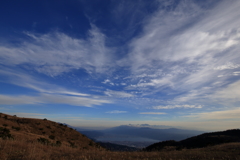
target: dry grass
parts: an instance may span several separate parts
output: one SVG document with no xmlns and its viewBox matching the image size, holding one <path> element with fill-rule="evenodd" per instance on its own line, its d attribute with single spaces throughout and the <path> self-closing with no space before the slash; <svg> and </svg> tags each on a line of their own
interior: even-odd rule
<svg viewBox="0 0 240 160">
<path fill-rule="evenodd" d="M 236 160 L 240 159 L 240 143 L 232 143 L 219 145 L 200 149 L 184 149 L 180 151 L 173 150 L 170 148 L 160 152 L 113 152 L 107 151 L 76 131 L 65 126 L 57 123 L 46 120 L 21 118 L 10 116 L 8 114 L 8 119 L 4 118 L 4 113 L 0 117 L 0 127 L 5 127 L 11 131 L 9 132 L 13 135 L 14 139 L 8 139 L 4 140 L 0 137 L 0 159 L 3 160 L 176 160 L 217 160 Z M 38 142 L 37 138 L 43 138 L 48 139 L 50 143 L 48 145 Z M 60 146 L 52 145 L 61 140 L 62 145 Z M 53 134 L 54 138 L 52 139 L 48 137 Z M 73 146 L 68 142 L 75 143 Z M 20 130 L 16 129 L 18 126 Z"/>
<path fill-rule="evenodd" d="M 221 145 L 200 149 L 192 149 L 179 151 L 143 152 L 119 152 L 101 151 L 97 149 L 85 150 L 77 148 L 73 148 L 68 146 L 54 147 L 56 146 L 49 146 L 38 143 L 39 142 L 27 143 L 22 140 L 16 141 L 18 140 L 0 140 L 0 159 L 3 160 L 49 160 L 172 160 L 206 160 L 211 160 L 215 159 L 220 160 L 240 160 L 240 143 L 233 143 Z"/>
</svg>

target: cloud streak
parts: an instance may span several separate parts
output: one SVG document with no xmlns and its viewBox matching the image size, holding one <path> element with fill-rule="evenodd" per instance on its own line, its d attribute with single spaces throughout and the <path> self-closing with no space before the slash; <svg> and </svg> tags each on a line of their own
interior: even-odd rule
<svg viewBox="0 0 240 160">
<path fill-rule="evenodd" d="M 142 114 L 153 115 L 162 115 L 167 113 L 161 112 L 141 112 L 138 114 Z"/>
<path fill-rule="evenodd" d="M 127 113 L 127 111 L 124 111 L 115 110 L 111 111 L 105 112 L 111 114 L 116 114 Z"/>
<path fill-rule="evenodd" d="M 194 108 L 198 108 L 199 109 L 203 107 L 200 105 L 168 105 L 166 106 L 155 106 L 150 109 L 170 109 L 183 108 L 187 109 Z"/>
<path fill-rule="evenodd" d="M 208 112 L 198 113 L 192 114 L 188 116 L 185 116 L 183 117 L 194 118 L 198 120 L 200 119 L 203 120 L 224 120 L 239 119 L 240 110 L 239 108 L 235 108 L 235 109 L 226 110 L 222 111 L 218 111 Z"/>
<path fill-rule="evenodd" d="M 32 68 L 41 73 L 51 76 L 56 76 L 64 73 L 69 72 L 74 69 L 85 69 L 89 73 L 95 72 L 98 73 L 102 73 L 107 70 L 109 70 L 112 65 L 112 50 L 105 45 L 105 37 L 98 28 L 93 25 L 89 31 L 89 35 L 88 39 L 78 39 L 70 37 L 64 33 L 56 32 L 40 35 L 35 34 L 27 32 L 24 33 L 31 39 L 23 42 L 17 45 L 0 46 L 0 63 L 9 66 L 14 66 L 21 65 L 25 66 L 30 65 L 34 67 Z"/>
<path fill-rule="evenodd" d="M 41 94 L 38 96 L 28 96 L 22 95 L 18 96 L 0 95 L 0 104 L 3 105 L 14 105 L 33 104 L 65 104 L 69 105 L 78 106 L 91 107 L 95 105 L 100 105 L 109 103 L 113 103 L 111 101 L 107 100 L 100 99 L 88 98 L 76 96 L 69 96 L 59 95 L 45 94 Z"/>
</svg>

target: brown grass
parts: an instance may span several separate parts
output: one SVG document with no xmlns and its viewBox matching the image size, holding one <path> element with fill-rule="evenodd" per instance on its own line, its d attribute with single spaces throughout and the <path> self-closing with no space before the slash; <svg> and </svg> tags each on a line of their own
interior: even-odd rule
<svg viewBox="0 0 240 160">
<path fill-rule="evenodd" d="M 14 137 L 14 139 L 8 139 L 4 140 L 0 138 L 0 159 L 3 160 L 176 160 L 225 160 L 236 160 L 240 159 L 240 143 L 230 143 L 199 149 L 184 149 L 180 151 L 173 150 L 169 148 L 164 151 L 158 152 L 110 152 L 98 146 L 93 142 L 78 132 L 70 128 L 48 120 L 32 119 L 21 118 L 10 116 L 8 114 L 8 119 L 4 119 L 3 113 L 0 117 L 0 127 L 6 127 Z M 36 140 L 41 137 L 47 139 L 51 142 L 48 145 L 40 143 Z M 60 146 L 52 145 L 57 141 L 61 141 L 62 145 Z M 70 145 L 69 141 L 75 143 L 75 147 Z M 54 135 L 54 139 L 49 138 L 50 135 Z M 13 127 L 20 127 L 20 130 L 17 130 Z M 42 131 L 38 129 L 42 127 Z"/>
</svg>

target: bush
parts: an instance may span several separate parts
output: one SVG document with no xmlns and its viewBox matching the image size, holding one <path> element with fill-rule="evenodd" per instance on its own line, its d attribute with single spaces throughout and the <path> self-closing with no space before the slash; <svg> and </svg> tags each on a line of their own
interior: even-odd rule
<svg viewBox="0 0 240 160">
<path fill-rule="evenodd" d="M 18 131 L 22 128 L 19 127 L 16 127 L 12 126 L 12 129 L 14 129 Z"/>
<path fill-rule="evenodd" d="M 68 141 L 70 145 L 70 147 L 75 148 L 76 148 L 75 143 L 70 141 Z"/>
<path fill-rule="evenodd" d="M 45 118 L 42 120 L 46 121 L 48 119 Z"/>
<path fill-rule="evenodd" d="M 48 139 L 44 138 L 39 138 L 37 139 L 39 143 L 41 143 L 47 145 L 50 143 Z"/>
<path fill-rule="evenodd" d="M 55 139 L 55 136 L 54 135 L 50 135 L 49 138 L 53 140 Z"/>
<path fill-rule="evenodd" d="M 94 144 L 91 140 L 89 143 L 90 146 L 93 146 Z"/>
<path fill-rule="evenodd" d="M 7 124 L 3 124 L 4 128 L 5 127 L 9 126 Z"/>
<path fill-rule="evenodd" d="M 56 141 L 56 145 L 59 146 L 61 146 L 62 142 L 61 144 L 61 141 Z"/>
<path fill-rule="evenodd" d="M 10 130 L 9 129 L 0 127 L 0 137 L 3 139 L 14 139 L 14 137 L 10 134 Z"/>
</svg>

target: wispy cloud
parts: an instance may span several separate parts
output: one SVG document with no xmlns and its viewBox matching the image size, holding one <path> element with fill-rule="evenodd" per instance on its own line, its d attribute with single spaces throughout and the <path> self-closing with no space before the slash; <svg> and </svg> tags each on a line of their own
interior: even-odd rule
<svg viewBox="0 0 240 160">
<path fill-rule="evenodd" d="M 52 94 L 41 94 L 38 96 L 32 96 L 22 95 L 18 96 L 0 95 L 0 104 L 3 105 L 13 105 L 32 104 L 64 104 L 76 106 L 80 106 L 91 107 L 95 105 L 100 105 L 108 103 L 113 103 L 109 100 L 107 100 L 90 98 L 75 96 L 68 96 Z"/>
<path fill-rule="evenodd" d="M 104 92 L 106 95 L 110 97 L 121 98 L 134 97 L 134 95 L 123 91 L 118 91 L 108 90 Z"/>
<path fill-rule="evenodd" d="M 240 102 L 240 80 L 237 81 L 233 83 L 228 85 L 227 87 L 217 90 L 211 97 L 212 98 L 222 103 L 233 103 L 231 104 L 238 102 Z"/>
<path fill-rule="evenodd" d="M 208 112 L 200 113 L 195 113 L 187 116 L 183 116 L 185 117 L 198 119 L 203 120 L 224 120 L 239 119 L 240 109 L 240 108 L 236 108 L 234 109 L 219 111 Z"/>
<path fill-rule="evenodd" d="M 202 108 L 202 106 L 200 105 L 168 105 L 166 106 L 155 106 L 150 108 L 153 109 L 170 109 L 183 108 L 187 109 L 192 108 Z"/>
<path fill-rule="evenodd" d="M 149 114 L 152 115 L 150 114 L 155 115 L 162 115 L 167 113 L 161 112 L 141 112 L 138 114 L 147 114 L 147 115 Z"/>
<path fill-rule="evenodd" d="M 66 104 L 70 105 L 79 106 L 91 107 L 95 105 L 100 105 L 106 103 L 114 103 L 110 100 L 107 100 L 105 97 L 101 96 L 97 96 L 83 93 L 67 89 L 54 84 L 50 84 L 34 78 L 30 75 L 28 75 L 22 72 L 16 73 L 15 74 L 12 70 L 6 69 L 7 70 L 2 70 L 0 71 L 0 75 L 4 75 L 8 79 L 8 83 L 27 88 L 35 90 L 38 94 L 34 96 L 24 95 L 16 95 L 12 96 L 8 95 L 0 95 L 0 104 L 16 105 L 19 104 L 38 104 L 42 103 L 49 104 L 47 103 L 54 104 Z M 18 81 L 15 80 L 17 79 Z"/>
<path fill-rule="evenodd" d="M 27 32 L 25 34 L 29 36 L 30 40 L 26 40 L 18 45 L 13 45 L 9 44 L 6 46 L 0 46 L 0 63 L 9 66 L 13 66 L 20 65 L 25 66 L 30 65 L 32 69 L 50 76 L 56 76 L 69 71 L 76 69 L 83 68 L 89 73 L 95 72 L 99 73 L 103 73 L 106 69 L 109 70 L 113 63 L 111 54 L 112 50 L 105 45 L 105 37 L 96 26 L 92 25 L 92 29 L 89 30 L 89 35 L 88 39 L 79 39 L 73 38 L 63 33 L 57 32 L 40 35 L 35 34 Z"/>
<path fill-rule="evenodd" d="M 220 66 L 219 66 L 213 69 L 218 70 L 232 69 L 240 68 L 240 64 L 235 64 L 228 62 L 227 64 Z"/>
<path fill-rule="evenodd" d="M 239 76 L 238 72 L 240 57 L 237 53 L 240 52 L 240 28 L 239 30 L 240 21 L 235 20 L 240 16 L 240 13 L 237 8 L 240 7 L 240 1 L 234 0 L 230 2 L 223 1 L 210 10 L 201 7 L 192 1 L 181 1 L 174 10 L 166 11 L 160 10 L 153 15 L 145 24 L 142 34 L 131 41 L 129 57 L 127 57 L 126 64 L 130 66 L 133 76 L 130 85 L 126 86 L 125 90 L 136 90 L 143 91 L 143 96 L 149 95 L 163 94 L 172 99 L 173 103 L 188 103 L 192 106 L 194 102 L 198 106 L 211 101 L 209 98 L 218 90 L 225 87 L 230 83 L 234 83 L 234 76 Z M 169 106 L 166 108 L 175 108 Z"/>
<path fill-rule="evenodd" d="M 114 110 L 113 111 L 109 111 L 105 113 L 114 114 L 127 113 L 127 111 L 124 111 Z"/>
</svg>

